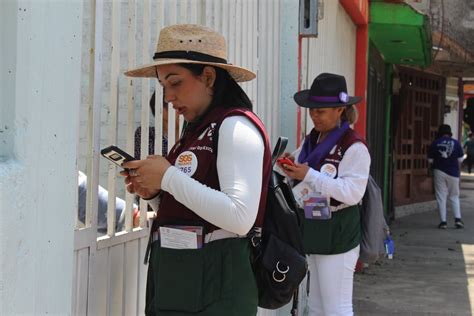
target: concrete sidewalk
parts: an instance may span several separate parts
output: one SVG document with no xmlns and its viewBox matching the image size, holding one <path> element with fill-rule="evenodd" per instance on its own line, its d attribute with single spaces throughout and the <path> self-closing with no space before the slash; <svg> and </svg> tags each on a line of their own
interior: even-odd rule
<svg viewBox="0 0 474 316">
<path fill-rule="evenodd" d="M 392 234 L 395 241 L 396 252 L 393 260 L 384 259 L 379 263 L 366 268 L 364 272 L 355 276 L 354 289 L 354 307 L 356 315 L 472 315 L 474 311 L 474 175 L 463 174 L 461 185 L 461 210 L 466 229 L 455 229 L 452 212 L 448 210 L 448 230 L 436 229 L 439 222 L 437 210 L 412 215 L 395 220 L 391 225 Z"/>
</svg>

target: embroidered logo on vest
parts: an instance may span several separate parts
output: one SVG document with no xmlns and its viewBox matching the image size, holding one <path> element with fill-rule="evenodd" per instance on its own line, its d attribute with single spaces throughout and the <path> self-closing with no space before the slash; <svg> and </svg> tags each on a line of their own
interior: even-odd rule
<svg viewBox="0 0 474 316">
<path fill-rule="evenodd" d="M 211 123 L 209 127 L 208 127 L 202 132 L 198 138 L 198 140 L 201 140 L 206 136 L 210 138 L 212 141 L 212 136 L 214 133 L 215 128 L 216 124 L 217 123 Z"/>
</svg>

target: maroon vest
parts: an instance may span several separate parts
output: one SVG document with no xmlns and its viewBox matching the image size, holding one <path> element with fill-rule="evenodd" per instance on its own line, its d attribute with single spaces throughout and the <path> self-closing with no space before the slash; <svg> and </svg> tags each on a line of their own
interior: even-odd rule
<svg viewBox="0 0 474 316">
<path fill-rule="evenodd" d="M 332 176 L 334 178 L 338 178 L 338 168 L 341 161 L 347 149 L 353 144 L 357 142 L 361 142 L 367 146 L 366 141 L 356 132 L 353 129 L 349 128 L 342 136 L 331 150 L 327 156 L 316 166 L 310 166 L 318 171 L 325 173 Z M 312 141 L 316 142 L 318 135 L 320 134 L 313 129 L 310 136 Z M 331 198 L 331 206 L 337 206 L 343 203 Z"/>
<path fill-rule="evenodd" d="M 261 196 L 256 223 L 257 226 L 262 226 L 269 180 L 271 172 L 271 155 L 268 138 L 263 124 L 257 116 L 251 111 L 246 109 L 217 107 L 208 112 L 202 120 L 194 126 L 187 129 L 184 135 L 174 146 L 166 158 L 173 165 L 199 182 L 213 189 L 220 190 L 216 163 L 217 159 L 217 144 L 218 130 L 222 122 L 226 117 L 238 115 L 246 116 L 259 130 L 263 138 L 265 146 L 264 153 Z M 158 226 L 171 224 L 188 225 L 204 225 L 206 232 L 211 232 L 219 228 L 206 221 L 184 205 L 175 200 L 173 196 L 167 192 L 163 192 L 161 199 L 157 220 Z"/>
</svg>

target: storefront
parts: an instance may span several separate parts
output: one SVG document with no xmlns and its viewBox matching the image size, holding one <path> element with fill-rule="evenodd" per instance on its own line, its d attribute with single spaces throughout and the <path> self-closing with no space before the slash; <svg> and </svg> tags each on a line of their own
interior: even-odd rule
<svg viewBox="0 0 474 316">
<path fill-rule="evenodd" d="M 400 182 L 401 174 L 406 174 L 405 169 L 399 168 L 397 161 L 401 148 L 397 147 L 396 142 L 401 136 L 396 132 L 400 130 L 400 120 L 396 120 L 395 112 L 405 116 L 403 104 L 398 101 L 399 85 L 398 75 L 399 64 L 414 67 L 425 67 L 431 64 L 431 28 L 427 16 L 418 12 L 406 3 L 395 3 L 391 1 L 372 1 L 370 7 L 369 34 L 370 43 L 368 73 L 367 102 L 367 140 L 371 149 L 372 159 L 371 173 L 383 190 L 384 203 L 387 216 L 394 217 L 394 206 L 403 203 L 411 203 L 412 193 L 408 198 L 399 190 L 400 186 L 409 185 L 402 190 L 411 190 L 412 181 Z M 414 134 L 410 133 L 410 142 L 414 142 Z M 415 166 L 414 161 L 410 161 L 409 166 Z"/>
</svg>

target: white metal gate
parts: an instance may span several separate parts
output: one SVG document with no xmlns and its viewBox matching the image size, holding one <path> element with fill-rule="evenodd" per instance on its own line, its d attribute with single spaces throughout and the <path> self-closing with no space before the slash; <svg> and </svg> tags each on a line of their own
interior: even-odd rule
<svg viewBox="0 0 474 316">
<path fill-rule="evenodd" d="M 161 139 L 161 112 L 157 111 L 155 119 L 150 119 L 148 104 L 151 91 L 156 90 L 158 94 L 156 99 L 161 100 L 161 90 L 155 81 L 147 79 L 127 79 L 122 74 L 125 70 L 150 61 L 159 31 L 163 26 L 179 23 L 193 23 L 206 25 L 224 34 L 228 42 L 229 62 L 257 71 L 257 80 L 242 85 L 255 105 L 254 109 L 265 123 L 273 141 L 279 134 L 279 91 L 281 79 L 279 54 L 280 48 L 280 0 L 127 0 L 115 1 L 91 0 L 84 4 L 82 71 L 82 99 L 78 165 L 81 170 L 86 170 L 88 175 L 88 199 L 85 225 L 75 230 L 75 263 L 72 313 L 78 315 L 132 315 L 143 314 L 146 266 L 142 264 L 148 233 L 145 216 L 146 207 L 141 205 L 140 227 L 132 229 L 132 196 L 124 193 L 123 183 L 117 180 L 117 170 L 99 158 L 99 149 L 113 143 L 133 153 L 134 130 L 139 124 L 143 130 L 141 145 L 143 156 L 148 143 L 148 126 L 150 122 L 157 128 L 156 139 Z M 354 90 L 356 28 L 338 1 L 323 1 L 323 18 L 319 23 L 319 35 L 317 39 L 302 39 L 302 89 L 307 88 L 318 73 L 325 71 L 340 73 L 346 76 L 349 93 Z M 97 207 L 97 194 L 94 189 L 100 183 L 109 190 L 108 226 L 106 235 L 97 237 Z M 117 194 L 127 201 L 124 231 L 115 232 L 114 198 Z M 168 131 L 170 144 L 174 143 L 174 114 L 171 110 Z M 307 115 L 303 115 L 303 131 L 312 127 Z M 155 152 L 161 152 L 161 141 L 155 141 Z M 258 315 L 274 315 L 278 313 L 260 310 Z"/>
<path fill-rule="evenodd" d="M 157 90 L 156 100 L 161 100 L 161 89 L 154 80 L 126 78 L 123 74 L 125 70 L 150 61 L 153 54 L 158 33 L 163 26 L 179 23 L 192 23 L 206 25 L 222 33 L 228 41 L 229 62 L 257 71 L 258 79 L 242 85 L 255 105 L 254 109 L 263 120 L 273 141 L 279 134 L 279 90 L 280 84 L 279 55 L 274 53 L 279 51 L 280 1 L 226 0 L 127 0 L 115 1 L 92 0 L 84 3 L 81 105 L 79 152 L 78 167 L 87 173 L 88 181 L 86 217 L 83 225 L 78 221 L 75 233 L 75 266 L 73 278 L 73 300 L 72 313 L 76 315 L 143 315 L 145 298 L 146 266 L 142 264 L 147 241 L 146 205 L 141 205 L 140 227 L 132 228 L 132 211 L 133 197 L 125 192 L 123 184 L 117 177 L 118 169 L 99 158 L 100 148 L 110 144 L 115 144 L 133 154 L 135 128 L 140 125 L 142 129 L 141 147 L 143 156 L 148 146 L 148 127 L 150 123 L 156 127 L 155 152 L 161 152 L 161 125 L 162 113 L 158 110 L 154 119 L 150 118 L 148 104 L 151 92 Z M 107 233 L 99 237 L 97 231 L 97 188 L 99 184 L 107 188 L 109 195 L 107 215 Z M 125 223 L 123 231 L 115 232 L 115 195 L 126 199 Z M 170 145 L 174 143 L 174 114 L 171 108 L 168 132 Z M 273 315 L 274 312 L 260 311 L 259 315 Z"/>
</svg>

